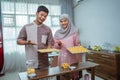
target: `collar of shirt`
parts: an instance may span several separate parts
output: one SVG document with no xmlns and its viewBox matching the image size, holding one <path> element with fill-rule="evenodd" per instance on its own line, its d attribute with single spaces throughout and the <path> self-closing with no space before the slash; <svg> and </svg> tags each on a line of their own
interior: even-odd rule
<svg viewBox="0 0 120 80">
<path fill-rule="evenodd" d="M 43 26 L 43 23 L 39 25 L 37 25 L 33 20 L 33 24 L 37 26 L 35 27 L 39 27 Z"/>
</svg>

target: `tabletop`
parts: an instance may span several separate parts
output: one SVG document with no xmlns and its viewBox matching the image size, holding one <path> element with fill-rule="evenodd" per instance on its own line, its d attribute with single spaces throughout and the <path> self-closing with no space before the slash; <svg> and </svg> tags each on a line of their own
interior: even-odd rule
<svg viewBox="0 0 120 80">
<path fill-rule="evenodd" d="M 55 76 L 59 76 L 67 73 L 71 73 L 77 71 L 81 71 L 87 69 L 93 69 L 91 73 L 93 79 L 92 80 L 94 79 L 94 68 L 100 65 L 92 62 L 87 61 L 85 62 L 79 62 L 79 63 L 74 65 L 76 68 L 73 70 L 68 69 L 64 69 L 59 66 L 54 67 L 50 67 L 40 70 L 36 70 L 36 77 L 32 78 L 33 79 L 28 79 L 27 76 L 26 72 L 19 73 L 19 75 L 21 79 L 22 80 L 38 80 L 43 78 L 47 78 Z M 22 79 L 25 78 L 27 79 Z"/>
</svg>

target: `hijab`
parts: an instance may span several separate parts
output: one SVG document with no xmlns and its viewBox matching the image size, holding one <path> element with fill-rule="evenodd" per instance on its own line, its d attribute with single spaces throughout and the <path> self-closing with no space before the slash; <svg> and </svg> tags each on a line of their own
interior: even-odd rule
<svg viewBox="0 0 120 80">
<path fill-rule="evenodd" d="M 62 39 L 71 35 L 76 32 L 76 29 L 69 17 L 68 14 L 63 14 L 60 16 L 60 20 L 65 19 L 69 20 L 68 21 L 68 26 L 64 29 L 61 25 L 61 28 L 55 32 L 54 38 L 58 39 Z"/>
</svg>

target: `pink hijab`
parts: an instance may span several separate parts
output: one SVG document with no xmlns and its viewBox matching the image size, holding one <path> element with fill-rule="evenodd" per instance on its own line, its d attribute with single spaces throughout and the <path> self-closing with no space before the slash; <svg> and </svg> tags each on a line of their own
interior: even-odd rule
<svg viewBox="0 0 120 80">
<path fill-rule="evenodd" d="M 71 35 L 76 32 L 76 29 L 69 17 L 68 14 L 63 14 L 60 16 L 60 20 L 63 19 L 67 19 L 68 21 L 68 25 L 66 29 L 65 27 L 65 29 L 61 27 L 60 29 L 55 32 L 54 38 L 59 39 L 61 39 Z"/>
</svg>

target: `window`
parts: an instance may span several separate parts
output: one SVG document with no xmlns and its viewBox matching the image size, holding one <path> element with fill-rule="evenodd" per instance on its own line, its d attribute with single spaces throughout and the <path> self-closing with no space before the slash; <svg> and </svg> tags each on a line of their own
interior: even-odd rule
<svg viewBox="0 0 120 80">
<path fill-rule="evenodd" d="M 20 51 L 18 52 L 24 53 L 24 49 L 23 51 L 24 47 L 22 46 L 20 46 L 16 44 L 16 39 L 20 30 L 23 26 L 24 25 L 28 23 L 30 23 L 35 19 L 35 15 L 37 8 L 40 4 L 34 3 L 29 3 L 17 2 L 5 1 L 1 1 L 2 15 L 2 19 L 3 31 L 4 47 L 4 52 L 7 53 L 11 53 L 15 51 Z M 61 13 L 61 9 L 60 5 L 52 5 L 44 4 L 49 10 L 50 12 L 45 22 L 44 23 L 46 24 L 52 29 L 53 33 L 54 34 L 56 30 L 56 29 L 60 28 L 58 27 L 59 25 L 59 16 Z"/>
</svg>

